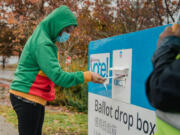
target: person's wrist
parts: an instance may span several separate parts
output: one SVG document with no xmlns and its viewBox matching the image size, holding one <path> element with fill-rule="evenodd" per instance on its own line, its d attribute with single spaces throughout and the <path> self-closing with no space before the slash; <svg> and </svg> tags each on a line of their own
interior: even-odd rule
<svg viewBox="0 0 180 135">
<path fill-rule="evenodd" d="M 88 71 L 87 71 L 85 72 L 84 73 L 84 81 L 87 82 L 88 82 L 92 81 L 93 76 L 92 78 L 92 72 Z"/>
</svg>

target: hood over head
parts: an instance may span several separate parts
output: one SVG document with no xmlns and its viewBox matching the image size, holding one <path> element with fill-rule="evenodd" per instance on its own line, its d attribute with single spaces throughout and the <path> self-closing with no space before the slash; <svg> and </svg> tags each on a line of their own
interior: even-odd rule
<svg viewBox="0 0 180 135">
<path fill-rule="evenodd" d="M 40 26 L 46 33 L 53 42 L 57 40 L 56 39 L 61 31 L 65 28 L 65 27 L 70 26 L 72 25 L 77 26 L 77 20 L 75 16 L 72 12 L 68 7 L 63 5 L 56 9 L 45 18 L 40 24 Z"/>
</svg>

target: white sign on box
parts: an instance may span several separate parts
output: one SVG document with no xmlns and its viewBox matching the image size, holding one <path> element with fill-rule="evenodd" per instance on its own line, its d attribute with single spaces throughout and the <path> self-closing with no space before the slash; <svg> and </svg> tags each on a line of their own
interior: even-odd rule
<svg viewBox="0 0 180 135">
<path fill-rule="evenodd" d="M 119 75 L 123 74 L 126 76 L 119 78 L 121 79 L 113 79 L 112 82 L 112 99 L 114 99 L 122 101 L 128 103 L 130 103 L 131 93 L 131 77 L 132 53 L 132 49 L 126 49 L 122 50 L 119 50 L 113 51 L 113 65 L 114 69 L 112 69 L 113 75 L 113 76 L 117 76 L 119 73 Z"/>
<path fill-rule="evenodd" d="M 88 135 L 145 135 L 145 134 L 149 135 L 153 135 L 155 132 L 155 115 L 154 111 L 150 111 L 150 110 L 133 105 L 110 99 L 109 98 L 90 93 L 89 94 L 89 100 L 88 109 L 90 117 L 88 121 L 89 128 L 88 129 Z"/>
</svg>

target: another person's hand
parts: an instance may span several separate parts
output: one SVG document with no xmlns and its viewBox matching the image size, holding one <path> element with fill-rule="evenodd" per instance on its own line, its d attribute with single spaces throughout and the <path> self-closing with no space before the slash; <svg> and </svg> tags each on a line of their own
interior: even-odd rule
<svg viewBox="0 0 180 135">
<path fill-rule="evenodd" d="M 180 37 L 180 26 L 179 23 L 174 31 L 173 31 L 172 27 L 166 27 L 166 28 L 161 34 L 159 38 L 157 46 L 159 46 L 162 39 L 168 36 L 175 36 Z"/>
<path fill-rule="evenodd" d="M 93 72 L 92 73 L 92 82 L 95 83 L 100 83 L 101 84 L 105 82 L 106 80 L 106 78 L 104 78 L 98 74 Z"/>
</svg>

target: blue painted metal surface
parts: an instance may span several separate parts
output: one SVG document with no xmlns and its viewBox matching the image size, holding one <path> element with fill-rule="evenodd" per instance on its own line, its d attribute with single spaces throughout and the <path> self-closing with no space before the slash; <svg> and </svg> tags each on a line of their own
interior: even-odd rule
<svg viewBox="0 0 180 135">
<path fill-rule="evenodd" d="M 92 64 L 91 66 L 90 57 L 93 54 L 109 53 L 110 55 L 110 67 L 112 67 L 113 57 L 112 59 L 113 52 L 114 50 L 127 49 L 132 48 L 132 66 L 131 87 L 131 104 L 146 108 L 151 110 L 155 109 L 148 103 L 147 98 L 145 92 L 145 83 L 147 78 L 152 70 L 152 64 L 151 62 L 152 56 L 156 48 L 156 45 L 160 34 L 164 29 L 167 26 L 163 26 L 159 27 L 148 29 L 141 31 L 125 34 L 95 41 L 90 42 L 89 47 L 89 70 L 91 70 Z M 105 96 L 111 98 L 112 98 L 112 79 L 110 79 L 109 83 L 107 86 L 107 91 L 104 86 L 105 85 L 99 84 L 97 84 L 89 83 L 89 92 L 99 95 Z M 109 76 L 113 75 L 110 71 Z"/>
</svg>

